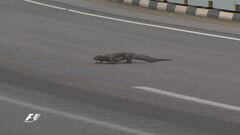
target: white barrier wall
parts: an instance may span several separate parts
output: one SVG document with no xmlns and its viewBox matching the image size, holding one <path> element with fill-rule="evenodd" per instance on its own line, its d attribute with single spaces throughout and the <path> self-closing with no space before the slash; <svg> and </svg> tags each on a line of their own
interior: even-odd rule
<svg viewBox="0 0 240 135">
<path fill-rule="evenodd" d="M 240 22 L 240 13 L 231 12 L 223 11 L 216 9 L 208 8 L 196 7 L 184 5 L 169 3 L 171 2 L 159 2 L 162 1 L 166 1 L 164 0 L 158 0 L 160 1 L 152 0 L 123 0 L 124 3 L 133 4 L 131 5 L 138 6 L 148 8 L 153 10 L 157 10 L 169 12 L 185 14 L 194 16 L 198 16 L 210 18 L 225 20 L 231 21 Z M 185 0 L 184 0 L 185 2 L 187 1 Z M 212 2 L 211 3 L 212 5 Z"/>
<path fill-rule="evenodd" d="M 235 11 L 235 6 L 236 4 L 240 5 L 240 0 L 210 0 L 213 1 L 213 7 L 217 9 L 229 10 L 234 11 Z M 188 0 L 188 4 L 190 5 L 199 6 L 208 7 L 208 1 L 211 1 L 209 0 Z M 184 0 L 167 0 L 170 2 L 184 4 Z"/>
</svg>

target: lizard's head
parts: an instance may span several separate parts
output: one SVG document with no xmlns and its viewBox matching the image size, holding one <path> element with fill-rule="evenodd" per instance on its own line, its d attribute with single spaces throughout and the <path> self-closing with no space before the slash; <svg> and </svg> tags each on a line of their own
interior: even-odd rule
<svg viewBox="0 0 240 135">
<path fill-rule="evenodd" d="M 100 61 L 102 60 L 102 55 L 98 55 L 92 58 L 95 60 Z"/>
</svg>

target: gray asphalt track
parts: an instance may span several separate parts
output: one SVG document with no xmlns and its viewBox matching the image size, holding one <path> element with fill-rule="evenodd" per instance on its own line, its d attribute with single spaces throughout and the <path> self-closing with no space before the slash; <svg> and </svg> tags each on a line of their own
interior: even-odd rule
<svg viewBox="0 0 240 135">
<path fill-rule="evenodd" d="M 240 106 L 240 59 L 240 42 L 229 40 L 191 34 L 124 23 L 81 15 L 32 4 L 19 0 L 0 0 L 0 7 L 0 134 L 5 135 L 51 135 L 77 135 L 81 134 L 88 135 L 139 134 L 154 135 L 236 135 L 240 134 L 240 112 L 200 104 L 134 89 L 132 86 L 146 86 L 231 105 Z M 157 24 L 222 35 L 240 37 L 240 31 L 238 27 L 228 25 L 193 21 L 164 15 L 157 16 L 126 9 L 120 7 L 88 1 L 81 1 L 77 4 L 70 0 L 68 5 L 65 0 L 52 1 L 42 0 L 41 2 L 87 12 Z M 159 58 L 171 58 L 171 61 L 152 63 L 141 62 L 137 61 L 132 64 L 95 64 L 91 57 L 95 55 L 121 51 L 140 53 Z M 41 113 L 39 120 L 33 123 L 23 123 L 29 113 Z"/>
</svg>

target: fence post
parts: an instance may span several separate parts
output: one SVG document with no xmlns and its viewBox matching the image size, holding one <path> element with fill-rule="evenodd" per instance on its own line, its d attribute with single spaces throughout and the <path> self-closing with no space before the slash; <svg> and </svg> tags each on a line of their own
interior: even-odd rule
<svg viewBox="0 0 240 135">
<path fill-rule="evenodd" d="M 167 2 L 167 0 L 158 0 L 161 2 Z"/>
<path fill-rule="evenodd" d="M 208 4 L 208 8 L 213 8 L 213 1 L 209 1 Z"/>
<path fill-rule="evenodd" d="M 240 12 L 240 5 L 236 4 L 235 7 L 235 11 Z"/>
</svg>

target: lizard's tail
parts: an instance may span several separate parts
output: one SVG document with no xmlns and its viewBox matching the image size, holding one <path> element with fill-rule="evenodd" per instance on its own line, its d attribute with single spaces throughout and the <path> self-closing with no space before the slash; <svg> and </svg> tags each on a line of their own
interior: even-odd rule
<svg viewBox="0 0 240 135">
<path fill-rule="evenodd" d="M 152 62 L 165 61 L 170 61 L 172 59 L 163 59 L 154 58 L 148 62 Z"/>
<path fill-rule="evenodd" d="M 163 61 L 167 61 L 171 59 L 162 59 L 154 58 L 144 55 L 136 55 L 136 54 L 132 56 L 132 59 L 141 60 L 151 62 Z"/>
</svg>

